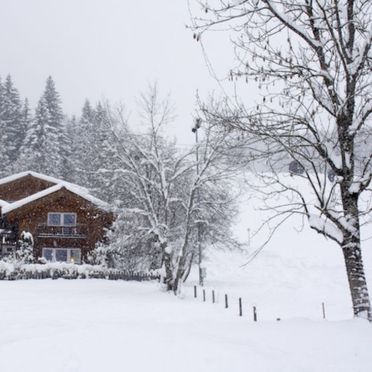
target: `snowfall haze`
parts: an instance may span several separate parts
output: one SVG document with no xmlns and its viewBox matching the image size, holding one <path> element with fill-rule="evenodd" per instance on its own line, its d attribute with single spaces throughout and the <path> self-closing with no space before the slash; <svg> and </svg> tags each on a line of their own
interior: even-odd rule
<svg viewBox="0 0 372 372">
<path fill-rule="evenodd" d="M 136 102 L 140 92 L 145 91 L 149 83 L 158 82 L 162 92 L 171 94 L 178 119 L 169 133 L 179 138 L 180 145 L 192 143 L 193 139 L 191 129 L 196 99 L 196 91 L 205 98 L 212 90 L 221 95 L 221 85 L 214 80 L 213 72 L 221 78 L 226 77 L 231 57 L 220 48 L 221 40 L 209 36 L 208 52 L 215 63 L 212 74 L 205 61 L 200 46 L 193 38 L 192 32 L 185 27 L 191 23 L 187 1 L 162 0 L 158 2 L 143 0 L 132 2 L 116 0 L 68 0 L 64 1 L 50 0 L 19 0 L 11 1 L 1 0 L 3 19 L 0 25 L 0 39 L 2 46 L 2 57 L 0 63 L 0 76 L 11 74 L 23 96 L 29 97 L 32 107 L 36 105 L 47 77 L 51 74 L 56 82 L 66 113 L 80 115 L 82 106 L 86 97 L 93 102 L 104 99 L 125 104 L 133 121 L 132 125 L 138 126 Z"/>
</svg>

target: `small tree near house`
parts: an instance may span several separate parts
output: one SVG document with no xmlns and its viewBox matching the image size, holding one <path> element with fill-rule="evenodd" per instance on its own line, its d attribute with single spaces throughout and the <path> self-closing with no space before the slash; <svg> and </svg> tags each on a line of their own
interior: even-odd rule
<svg viewBox="0 0 372 372">
<path fill-rule="evenodd" d="M 16 259 L 20 262 L 26 264 L 34 263 L 34 257 L 33 252 L 34 242 L 33 237 L 31 233 L 26 231 L 23 231 L 20 236 L 19 245 L 19 247 L 15 253 Z"/>
</svg>

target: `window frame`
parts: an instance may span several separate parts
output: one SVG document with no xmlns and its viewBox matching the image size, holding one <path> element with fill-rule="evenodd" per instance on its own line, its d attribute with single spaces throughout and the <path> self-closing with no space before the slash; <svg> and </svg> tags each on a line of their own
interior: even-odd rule
<svg viewBox="0 0 372 372">
<path fill-rule="evenodd" d="M 76 227 L 77 225 L 77 213 L 73 212 L 48 212 L 47 219 L 47 226 L 62 227 Z M 64 215 L 74 215 L 75 222 L 74 225 L 65 225 L 64 222 Z M 60 224 L 50 224 L 49 221 L 49 216 L 53 214 L 57 214 L 60 215 Z"/>
<path fill-rule="evenodd" d="M 81 264 L 81 249 L 79 248 L 51 247 L 43 247 L 42 250 L 42 256 L 45 260 L 46 259 L 44 255 L 45 250 L 51 250 L 52 252 L 52 260 L 47 260 L 47 262 L 63 262 L 68 263 Z M 60 250 L 67 251 L 67 260 L 65 261 L 58 261 L 56 260 L 56 256 L 57 250 Z M 77 260 L 74 259 L 71 254 L 71 251 L 77 251 L 79 252 L 78 257 L 79 255 L 79 259 Z"/>
</svg>

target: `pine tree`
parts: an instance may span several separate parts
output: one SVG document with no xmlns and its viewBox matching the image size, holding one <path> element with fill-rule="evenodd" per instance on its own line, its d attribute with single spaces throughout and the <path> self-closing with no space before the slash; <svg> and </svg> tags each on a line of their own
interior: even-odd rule
<svg viewBox="0 0 372 372">
<path fill-rule="evenodd" d="M 10 173 L 18 157 L 20 148 L 22 144 L 24 136 L 24 128 L 22 118 L 22 109 L 21 102 L 18 91 L 14 85 L 10 75 L 8 75 L 4 83 L 0 85 L 0 129 L 1 137 L 0 142 L 2 155 L 0 156 L 1 166 L 1 175 L 5 175 Z"/>
<path fill-rule="evenodd" d="M 1 149 L 5 149 L 6 142 L 5 123 L 3 120 L 4 100 L 4 87 L 0 76 L 0 147 Z M 9 163 L 8 156 L 7 152 L 2 150 L 1 152 L 0 150 L 0 177 L 1 177 L 7 174 L 6 170 L 7 166 Z"/>
<path fill-rule="evenodd" d="M 69 124 L 69 129 L 71 140 L 71 160 L 74 165 L 74 169 L 72 173 L 73 181 L 89 188 L 93 188 L 94 184 L 91 184 L 92 174 L 96 172 L 94 161 L 95 156 L 94 151 L 94 146 L 95 134 L 93 131 L 94 124 L 93 124 L 95 113 L 89 101 L 86 100 L 82 110 L 82 114 L 79 120 L 71 121 Z"/>
<path fill-rule="evenodd" d="M 30 108 L 28 99 L 26 98 L 24 101 L 22 108 L 21 116 L 23 133 L 22 138 L 22 146 L 24 143 L 26 138 L 26 134 L 31 125 L 32 121 L 31 109 Z"/>
<path fill-rule="evenodd" d="M 26 98 L 23 104 L 21 112 L 22 127 L 23 131 L 22 136 L 22 144 L 18 150 L 17 159 L 12 165 L 11 170 L 12 173 L 16 173 L 28 170 L 28 162 L 24 162 L 25 158 L 23 153 L 25 149 L 26 136 L 30 129 L 32 125 L 32 119 L 31 112 L 28 99 Z"/>
<path fill-rule="evenodd" d="M 18 90 L 15 87 L 9 74 L 4 82 L 4 95 L 3 102 L 2 119 L 4 126 L 6 141 L 6 146 L 4 150 L 8 152 L 9 162 L 8 167 L 11 167 L 18 158 L 19 150 L 23 141 L 25 130 L 22 118 L 22 108 Z"/>
<path fill-rule="evenodd" d="M 32 169 L 40 172 L 59 177 L 63 176 L 65 163 L 68 156 L 68 144 L 64 116 L 61 107 L 60 97 L 55 88 L 54 82 L 50 76 L 47 81 L 45 90 L 38 103 L 32 123 L 27 132 L 25 142 L 22 151 L 21 161 L 26 164 L 28 169 Z"/>
<path fill-rule="evenodd" d="M 109 107 L 102 104 L 98 103 L 95 109 L 94 114 L 92 131 L 93 135 L 93 139 L 90 145 L 90 151 L 93 157 L 90 159 L 90 168 L 88 172 L 88 182 L 93 191 L 98 195 L 106 200 L 111 202 L 120 198 L 123 193 L 122 186 L 120 179 L 121 170 L 119 157 L 119 142 L 113 134 L 112 127 L 115 121 Z"/>
</svg>

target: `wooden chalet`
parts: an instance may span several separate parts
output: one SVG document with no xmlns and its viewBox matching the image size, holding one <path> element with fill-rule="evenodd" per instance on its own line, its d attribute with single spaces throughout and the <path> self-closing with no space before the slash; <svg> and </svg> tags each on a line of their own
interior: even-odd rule
<svg viewBox="0 0 372 372">
<path fill-rule="evenodd" d="M 110 227 L 114 218 L 108 204 L 94 197 L 84 188 L 59 179 L 34 172 L 28 171 L 0 179 L 0 256 L 12 254 L 17 248 L 17 243 L 22 232 L 26 231 L 32 234 L 34 242 L 34 258 L 44 257 L 45 261 L 55 261 L 81 263 L 98 242 L 104 240 L 106 229 Z"/>
</svg>

